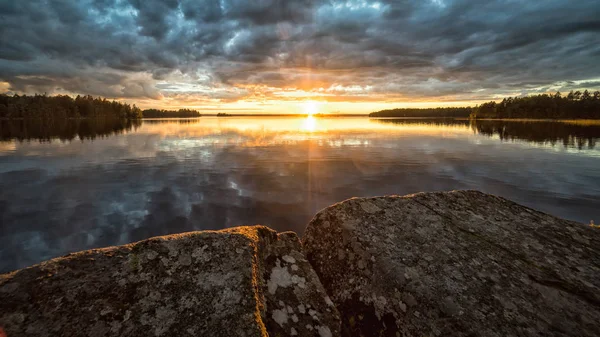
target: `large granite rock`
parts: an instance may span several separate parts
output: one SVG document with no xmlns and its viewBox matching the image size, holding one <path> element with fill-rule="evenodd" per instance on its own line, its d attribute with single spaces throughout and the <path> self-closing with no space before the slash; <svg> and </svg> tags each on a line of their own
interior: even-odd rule
<svg viewBox="0 0 600 337">
<path fill-rule="evenodd" d="M 9 337 L 26 336 L 307 336 L 329 337 L 339 335 L 340 323 L 337 311 L 327 296 L 316 275 L 300 250 L 300 243 L 295 233 L 277 233 L 265 227 L 237 227 L 219 232 L 207 231 L 153 238 L 124 246 L 82 252 L 51 260 L 35 266 L 0 276 L 0 325 Z"/>
<path fill-rule="evenodd" d="M 330 207 L 318 213 L 308 226 L 303 241 L 304 252 L 342 315 L 343 336 L 600 336 L 600 230 L 535 211 L 501 198 L 473 191 L 457 191 L 445 193 L 424 193 L 401 197 L 395 196 L 348 200 Z"/>
</svg>

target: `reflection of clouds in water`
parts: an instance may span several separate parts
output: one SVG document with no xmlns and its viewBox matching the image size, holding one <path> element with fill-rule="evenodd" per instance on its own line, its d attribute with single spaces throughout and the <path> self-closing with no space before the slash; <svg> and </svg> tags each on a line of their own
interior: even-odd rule
<svg viewBox="0 0 600 337">
<path fill-rule="evenodd" d="M 288 129 L 280 125 L 286 121 L 265 119 L 262 125 L 245 121 L 201 121 L 196 124 L 145 124 L 136 132 L 88 142 L 53 143 L 49 144 L 20 143 L 14 151 L 0 159 L 0 270 L 4 271 L 27 265 L 71 251 L 124 243 L 164 234 L 203 229 L 215 229 L 238 225 L 261 223 L 279 230 L 294 230 L 301 233 L 309 219 L 321 208 L 349 197 L 388 194 L 402 194 L 425 191 L 474 188 L 504 196 L 533 207 L 575 220 L 588 221 L 596 211 L 600 193 L 599 170 L 590 154 L 594 151 L 547 151 L 547 147 L 532 146 L 522 142 L 507 143 L 475 134 L 466 127 L 412 126 L 383 125 L 370 130 L 367 120 L 325 119 L 323 128 L 330 132 L 303 133 L 294 119 Z"/>
</svg>

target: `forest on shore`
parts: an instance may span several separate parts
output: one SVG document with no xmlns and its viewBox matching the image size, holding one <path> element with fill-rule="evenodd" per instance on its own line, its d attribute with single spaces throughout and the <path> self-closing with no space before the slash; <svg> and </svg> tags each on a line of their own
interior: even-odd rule
<svg viewBox="0 0 600 337">
<path fill-rule="evenodd" d="M 480 106 L 473 108 L 471 118 L 490 118 L 501 119 L 522 118 L 545 119 L 600 119 L 600 91 L 590 92 L 586 90 L 584 92 L 576 91 L 572 91 L 564 97 L 559 91 L 553 95 L 544 94 L 532 96 L 506 98 L 498 103 L 493 101 L 482 104 Z"/>
<path fill-rule="evenodd" d="M 11 95 L 0 94 L 0 118 L 7 119 L 28 119 L 32 118 L 47 119 L 78 118 L 101 118 L 124 119 L 135 119 L 142 118 L 142 111 L 134 105 L 114 101 L 110 101 L 105 98 L 95 97 L 89 95 L 72 97 L 67 95 L 58 95 L 54 96 L 40 95 Z"/>
<path fill-rule="evenodd" d="M 89 95 L 72 97 L 67 95 L 57 95 L 53 96 L 43 95 L 12 95 L 0 94 L 0 119 L 30 119 L 34 118 L 41 119 L 97 118 L 126 119 L 157 118 L 200 117 L 201 115 L 198 111 L 189 109 L 170 110 L 152 109 L 141 110 L 136 105 L 132 105 Z"/>
<path fill-rule="evenodd" d="M 445 117 L 481 119 L 512 119 L 516 118 L 537 119 L 600 119 L 600 91 L 591 92 L 570 91 L 565 97 L 560 93 L 506 98 L 499 102 L 491 101 L 475 107 L 443 108 L 407 108 L 383 110 L 369 114 L 370 117 Z"/>
</svg>

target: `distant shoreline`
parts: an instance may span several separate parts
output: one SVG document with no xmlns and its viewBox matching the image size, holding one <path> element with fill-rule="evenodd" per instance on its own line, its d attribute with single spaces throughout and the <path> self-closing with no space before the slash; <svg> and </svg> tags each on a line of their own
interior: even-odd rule
<svg viewBox="0 0 600 337">
<path fill-rule="evenodd" d="M 223 118 L 230 117 L 312 117 L 321 118 L 326 117 L 324 118 L 331 117 L 367 117 L 370 115 L 366 113 L 362 114 L 315 114 L 311 115 L 303 114 L 280 114 L 282 113 L 276 114 L 263 113 L 243 114 L 232 114 L 226 113 L 228 114 L 203 114 L 202 117 L 225 117 Z"/>
</svg>

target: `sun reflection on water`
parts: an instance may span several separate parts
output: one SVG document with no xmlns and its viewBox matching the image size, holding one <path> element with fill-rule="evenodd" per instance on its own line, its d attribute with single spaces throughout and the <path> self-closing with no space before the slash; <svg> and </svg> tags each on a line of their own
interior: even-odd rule
<svg viewBox="0 0 600 337">
<path fill-rule="evenodd" d="M 317 126 L 317 122 L 315 117 L 311 115 L 309 115 L 304 119 L 302 123 L 301 128 L 302 131 L 311 133 L 316 131 Z"/>
</svg>

